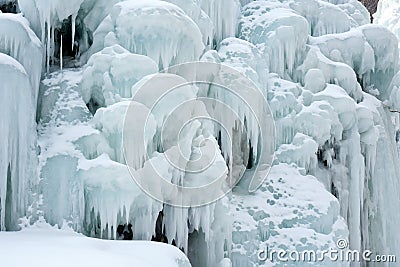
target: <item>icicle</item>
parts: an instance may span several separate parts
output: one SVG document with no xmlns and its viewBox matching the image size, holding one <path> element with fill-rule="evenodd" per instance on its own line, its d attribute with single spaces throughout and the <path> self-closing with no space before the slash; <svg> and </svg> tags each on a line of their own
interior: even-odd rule
<svg viewBox="0 0 400 267">
<path fill-rule="evenodd" d="M 50 43 L 51 27 L 50 20 L 48 20 L 47 23 L 47 48 L 46 63 L 46 67 L 47 73 L 49 73 L 50 59 Z"/>
<path fill-rule="evenodd" d="M 74 14 L 71 17 L 72 23 L 71 21 L 72 27 L 71 25 L 72 29 L 72 46 L 71 48 L 73 52 L 74 49 L 75 37 L 75 33 L 76 17 L 78 15 Z"/>
<path fill-rule="evenodd" d="M 63 53 L 62 49 L 63 45 L 63 36 L 61 35 L 60 50 L 60 69 L 62 72 L 63 68 Z"/>
</svg>

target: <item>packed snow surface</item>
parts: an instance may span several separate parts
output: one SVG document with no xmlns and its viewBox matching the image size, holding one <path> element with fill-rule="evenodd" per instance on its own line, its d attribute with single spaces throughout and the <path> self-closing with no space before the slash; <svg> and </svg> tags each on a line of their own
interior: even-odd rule
<svg viewBox="0 0 400 267">
<path fill-rule="evenodd" d="M 112 241 L 89 238 L 75 232 L 71 229 L 65 228 L 61 230 L 44 223 L 39 223 L 35 225 L 18 232 L 0 232 L 0 245 L 2 265 L 9 267 L 18 267 L 28 265 L 34 267 L 45 267 L 58 266 L 63 267 L 91 265 L 92 266 L 112 266 L 116 264 L 123 266 L 138 266 L 149 267 L 160 266 L 160 262 L 167 267 L 189 267 L 190 264 L 186 256 L 178 249 L 170 245 L 144 241 L 125 242 L 127 241 Z M 23 250 L 25 255 L 20 255 Z"/>
</svg>

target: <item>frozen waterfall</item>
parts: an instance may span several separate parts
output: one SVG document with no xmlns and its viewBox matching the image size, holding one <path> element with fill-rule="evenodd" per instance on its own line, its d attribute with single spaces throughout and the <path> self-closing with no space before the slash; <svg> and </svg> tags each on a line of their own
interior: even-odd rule
<svg viewBox="0 0 400 267">
<path fill-rule="evenodd" d="M 337 249 L 338 240 L 346 241 L 346 250 L 372 251 L 374 255 L 400 255 L 398 223 L 400 219 L 400 144 L 399 0 L 380 0 L 372 25 L 367 9 L 357 0 L 6 0 L 0 0 L 4 12 L 12 11 L 19 14 L 0 13 L 0 106 L 4 116 L 0 117 L 0 231 L 22 230 L 14 237 L 22 242 L 24 234 L 60 236 L 64 243 L 79 239 L 91 249 L 101 246 L 96 239 L 107 239 L 103 245 L 124 261 L 130 248 L 134 259 L 145 257 L 145 265 L 189 266 L 380 266 L 378 262 L 332 260 L 283 262 L 260 259 L 259 249 L 305 252 Z M 195 194 L 185 199 L 182 188 L 198 188 L 212 184 L 203 195 L 219 195 L 212 201 L 203 204 Z M 171 245 L 130 242 L 132 247 L 113 240 L 121 239 L 164 242 Z M 163 252 L 161 257 L 144 253 L 145 249 Z M 182 193 L 181 207 L 174 202 Z"/>
</svg>

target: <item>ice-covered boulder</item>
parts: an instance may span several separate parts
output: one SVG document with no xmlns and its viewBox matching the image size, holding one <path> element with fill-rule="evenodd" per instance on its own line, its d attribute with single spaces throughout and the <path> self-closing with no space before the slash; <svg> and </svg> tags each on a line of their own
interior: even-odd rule
<svg viewBox="0 0 400 267">
<path fill-rule="evenodd" d="M 357 73 L 357 77 L 361 80 L 364 90 L 373 85 L 379 92 L 379 99 L 386 100 L 389 96 L 387 89 L 390 81 L 398 69 L 398 46 L 396 37 L 386 29 L 380 26 L 366 25 L 345 33 L 328 35 L 315 38 L 310 38 L 310 44 L 319 47 L 321 52 L 328 58 L 336 62 L 341 62 L 347 64 Z"/>
<path fill-rule="evenodd" d="M 94 33 L 94 39 L 89 54 L 95 53 L 108 46 L 118 44 L 133 53 L 146 55 L 153 59 L 161 69 L 166 68 L 172 65 L 189 61 L 198 60 L 203 52 L 204 46 L 202 40 L 202 35 L 197 25 L 177 6 L 167 2 L 155 0 L 147 1 L 135 1 L 131 0 L 122 2 L 115 5 L 112 9 L 109 16 L 106 17 Z"/>
<path fill-rule="evenodd" d="M 90 105 L 90 110 L 94 113 L 98 107 L 104 107 L 123 100 L 123 99 L 132 97 L 131 92 L 131 87 L 143 77 L 158 71 L 158 67 L 153 60 L 146 56 L 131 53 L 119 45 L 115 45 L 110 47 L 105 48 L 101 51 L 91 56 L 85 68 L 82 79 L 81 86 L 83 100 Z"/>
<path fill-rule="evenodd" d="M 268 60 L 259 50 L 256 46 L 244 40 L 239 39 L 235 38 L 227 38 L 220 43 L 218 47 L 218 51 L 219 59 L 225 64 L 241 72 L 251 79 L 254 82 L 264 89 L 267 85 L 266 77 L 267 77 L 269 72 L 268 69 L 269 65 Z"/>
<path fill-rule="evenodd" d="M 306 74 L 304 78 L 304 85 L 305 89 L 309 90 L 313 93 L 316 93 L 322 91 L 326 86 L 325 76 L 324 76 L 323 72 L 319 69 L 309 69 Z"/>
<path fill-rule="evenodd" d="M 279 160 L 279 162 L 291 164 L 294 163 L 299 167 L 305 169 L 307 173 L 315 174 L 317 166 L 318 161 L 317 157 L 318 145 L 312 138 L 306 135 L 300 133 L 296 133 L 291 144 L 282 144 L 276 152 L 276 156 Z"/>
<path fill-rule="evenodd" d="M 294 69 L 300 64 L 301 60 L 305 53 L 306 44 L 310 31 L 309 25 L 306 19 L 294 11 L 277 1 L 268 2 L 266 1 L 254 1 L 243 7 L 242 13 L 242 17 L 239 24 L 239 34 L 240 38 L 244 39 L 258 46 L 260 50 L 269 56 L 269 64 L 270 71 L 279 74 L 282 78 L 289 77 L 293 74 Z"/>
<path fill-rule="evenodd" d="M 18 227 L 18 219 L 26 215 L 29 205 L 32 204 L 32 200 L 38 180 L 37 175 L 36 140 L 36 125 L 35 120 L 36 106 L 36 102 L 29 76 L 22 65 L 13 58 L 0 52 L 0 79 L 2 82 L 0 86 L 0 103 L 2 114 L 0 118 L 0 124 L 2 128 L 1 134 L 0 149 L 0 230 L 16 230 Z"/>
<path fill-rule="evenodd" d="M 319 69 L 324 75 L 325 80 L 327 83 L 336 84 L 343 88 L 351 97 L 357 101 L 362 100 L 362 88 L 358 82 L 356 74 L 352 68 L 348 65 L 344 63 L 331 60 L 321 53 L 320 49 L 317 47 L 310 47 L 306 56 L 301 66 L 297 67 L 297 74 L 298 80 L 303 81 L 307 77 L 307 73 L 312 69 Z M 317 83 L 312 86 L 316 86 L 315 88 L 307 88 L 312 91 L 317 91 L 320 89 L 320 85 Z M 307 86 L 311 86 L 309 82 Z"/>
<path fill-rule="evenodd" d="M 180 7 L 197 25 L 202 33 L 204 45 L 209 48 L 214 45 L 215 40 L 214 39 L 214 24 L 210 17 L 204 11 L 201 6 L 201 1 L 197 0 L 163 0 L 176 5 Z M 225 19 L 220 17 L 217 19 Z M 226 14 L 229 15 L 228 11 Z"/>
</svg>

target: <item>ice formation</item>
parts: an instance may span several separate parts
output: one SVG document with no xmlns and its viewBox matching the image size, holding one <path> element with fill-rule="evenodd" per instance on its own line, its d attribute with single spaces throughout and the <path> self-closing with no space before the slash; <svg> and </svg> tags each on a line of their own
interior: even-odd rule
<svg viewBox="0 0 400 267">
<path fill-rule="evenodd" d="M 36 106 L 34 90 L 30 82 L 29 77 L 23 66 L 14 59 L 6 54 L 0 53 L 0 77 L 2 81 L 0 93 L 1 105 L 4 116 L 0 118 L 0 123 L 2 130 L 0 161 L 1 184 L 0 191 L 0 230 L 14 230 L 18 228 L 18 219 L 26 214 L 29 205 L 31 205 L 37 179 L 36 166 L 37 168 L 36 149 L 35 112 Z"/>
<path fill-rule="evenodd" d="M 0 15 L 0 22 L 2 26 L 0 29 L 0 52 L 11 56 L 21 63 L 28 74 L 31 84 L 32 90 L 30 90 L 34 98 L 34 103 L 36 103 L 39 90 L 39 87 L 42 70 L 41 69 L 42 60 L 41 51 L 42 47 L 40 41 L 29 27 L 29 22 L 19 14 L 9 14 L 5 13 Z"/>
<path fill-rule="evenodd" d="M 397 15 L 399 11 L 399 1 L 395 0 L 383 0 L 378 2 L 377 12 L 374 15 L 374 22 L 375 24 L 379 24 L 384 26 L 391 31 L 392 31 L 398 38 L 400 33 L 399 30 L 398 22 L 399 18 Z"/>
<path fill-rule="evenodd" d="M 400 188 L 397 144 L 399 133 L 400 87 L 397 17 L 386 15 L 398 2 L 394 0 L 381 0 L 375 20 L 377 25 L 368 25 L 369 13 L 359 2 L 354 0 L 283 0 L 279 1 L 157 0 L 78 0 L 68 1 L 18 0 L 22 14 L 0 14 L 0 41 L 1 106 L 5 113 L 0 120 L 4 136 L 0 145 L 0 230 L 15 230 L 25 215 L 27 224 L 43 219 L 48 223 L 62 228 L 67 226 L 88 236 L 106 239 L 121 239 L 121 231 L 131 231 L 130 239 L 162 241 L 177 246 L 187 255 L 193 266 L 272 266 L 257 259 L 257 250 L 262 247 L 304 250 L 334 248 L 339 237 L 349 240 L 351 249 L 367 249 L 382 254 L 400 254 L 400 242 L 396 239 Z M 221 188 L 244 175 L 232 192 L 215 202 L 204 206 L 195 206 L 196 198 L 182 209 L 170 204 L 171 192 L 164 192 L 154 178 L 160 175 L 173 185 L 197 186 L 212 183 L 216 176 L 222 177 Z M 276 127 L 275 159 L 270 173 L 258 190 L 251 190 L 251 179 L 264 148 L 260 147 L 262 134 L 254 117 L 267 112 L 262 104 L 265 97 L 268 101 Z M 172 65 L 200 60 L 212 70 L 217 62 L 248 77 L 260 90 L 260 95 L 254 95 L 249 83 L 223 75 L 213 77 L 215 82 L 224 81 L 241 92 L 254 110 L 250 110 L 241 100 L 217 86 L 191 84 L 192 79 L 206 79 L 203 72 L 195 68 L 182 73 Z M 184 169 L 202 167 L 193 160 L 200 156 L 215 159 L 208 170 L 197 175 L 169 167 L 171 159 Z M 151 198 L 132 178 L 131 174 L 139 181 L 147 181 L 149 187 L 160 188 L 156 199 Z M 217 118 L 226 128 L 198 119 L 191 120 L 193 116 Z M 123 135 L 124 124 L 130 130 L 145 129 L 145 135 Z M 223 108 L 204 98 L 210 98 L 228 106 L 232 112 L 228 114 Z M 323 266 L 348 266 L 342 262 L 324 262 Z M 56 56 L 67 65 L 59 71 Z M 124 155 L 123 142 L 131 148 Z M 162 100 L 155 107 L 153 102 L 162 96 Z M 178 115 L 175 107 L 183 108 Z M 66 45 L 68 53 L 62 58 Z"/>
<path fill-rule="evenodd" d="M 105 47 L 115 44 L 119 44 L 131 52 L 146 55 L 153 59 L 162 69 L 172 65 L 190 61 L 197 60 L 203 51 L 204 47 L 202 40 L 202 35 L 198 26 L 178 7 L 172 4 L 160 1 L 125 1 L 115 5 L 112 9 L 109 16 L 106 17 L 97 29 L 94 34 L 93 44 L 89 52 L 93 53 L 98 51 Z M 154 14 L 157 14 L 158 19 L 154 21 Z"/>
<path fill-rule="evenodd" d="M 82 92 L 82 96 L 85 102 L 98 107 L 104 107 L 120 101 L 124 98 L 128 98 L 132 97 L 131 92 L 131 87 L 143 77 L 158 72 L 158 67 L 153 60 L 145 56 L 131 53 L 119 45 L 116 45 L 106 48 L 92 56 L 89 60 L 84 71 L 83 75 L 81 88 Z M 95 111 L 95 107 L 90 107 L 91 111 Z"/>
</svg>

